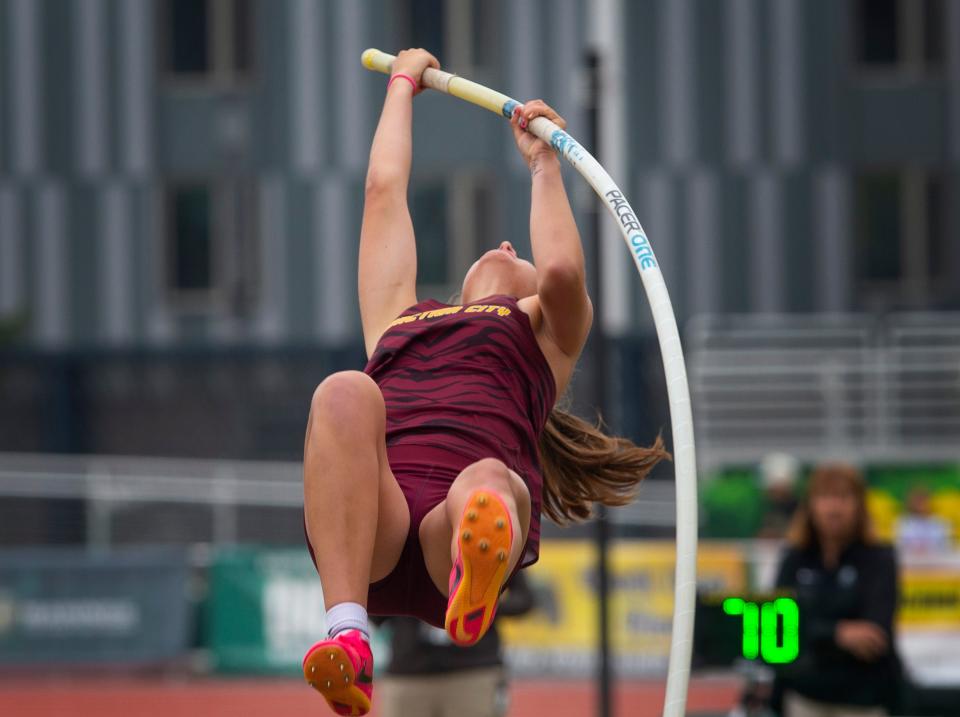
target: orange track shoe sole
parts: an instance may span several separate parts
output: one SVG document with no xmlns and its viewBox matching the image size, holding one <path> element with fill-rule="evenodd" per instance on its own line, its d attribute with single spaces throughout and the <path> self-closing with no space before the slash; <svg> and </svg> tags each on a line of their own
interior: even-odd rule
<svg viewBox="0 0 960 717">
<path fill-rule="evenodd" d="M 306 655 L 303 662 L 303 673 L 307 682 L 325 698 L 330 706 L 338 715 L 359 716 L 365 715 L 371 710 L 371 699 L 358 685 L 358 675 L 350 656 L 344 647 L 333 640 L 326 640 L 314 646 Z M 372 675 L 366 674 L 365 665 L 361 665 L 360 682 L 372 685 Z"/>
<path fill-rule="evenodd" d="M 451 572 L 448 604 L 445 619 L 445 629 L 452 641 L 459 646 L 471 646 L 480 640 L 493 622 L 502 586 L 508 575 L 509 557 L 513 541 L 513 528 L 508 509 L 500 497 L 490 491 L 477 490 L 469 498 L 458 528 L 458 555 Z"/>
</svg>

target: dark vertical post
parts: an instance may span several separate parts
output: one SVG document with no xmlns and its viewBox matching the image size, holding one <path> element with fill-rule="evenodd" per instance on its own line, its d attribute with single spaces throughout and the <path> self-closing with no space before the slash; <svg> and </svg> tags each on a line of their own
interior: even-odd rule
<svg viewBox="0 0 960 717">
<path fill-rule="evenodd" d="M 609 527 L 606 507 L 597 503 L 595 507 L 595 520 L 598 561 L 597 571 L 598 609 L 598 631 L 599 635 L 597 680 L 598 688 L 598 717 L 612 717 L 612 672 L 609 633 L 609 597 L 610 587 L 608 557 Z M 605 416 L 607 405 L 606 371 L 607 365 L 607 343 L 603 325 L 601 238 L 600 224 L 603 212 L 597 197 L 593 197 L 590 214 L 590 249 L 589 253 L 591 296 L 594 306 L 594 321 L 592 343 L 592 387 L 596 406 L 601 416 Z M 595 156 L 599 156 L 600 133 L 599 128 L 599 113 L 601 88 L 600 57 L 592 48 L 586 52 L 584 60 L 587 80 L 588 150 Z"/>
</svg>

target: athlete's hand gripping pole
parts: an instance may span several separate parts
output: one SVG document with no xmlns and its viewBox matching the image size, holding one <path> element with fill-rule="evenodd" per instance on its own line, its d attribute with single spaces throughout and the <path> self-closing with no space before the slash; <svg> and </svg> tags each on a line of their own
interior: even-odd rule
<svg viewBox="0 0 960 717">
<path fill-rule="evenodd" d="M 677 509 L 675 591 L 672 638 L 663 717 L 684 717 L 691 658 L 696 586 L 697 516 L 697 480 L 692 415 L 686 371 L 677 325 L 665 284 L 649 240 L 625 197 L 601 165 L 566 132 L 545 117 L 538 117 L 529 123 L 527 130 L 548 143 L 576 168 L 602 199 L 607 209 L 616 220 L 639 273 L 651 307 L 662 355 L 670 405 L 676 481 Z M 423 86 L 458 97 L 509 119 L 519 103 L 507 96 L 476 83 L 441 70 L 427 68 L 420 79 Z M 362 63 L 369 69 L 389 74 L 395 57 L 375 49 L 367 49 L 362 56 Z"/>
</svg>

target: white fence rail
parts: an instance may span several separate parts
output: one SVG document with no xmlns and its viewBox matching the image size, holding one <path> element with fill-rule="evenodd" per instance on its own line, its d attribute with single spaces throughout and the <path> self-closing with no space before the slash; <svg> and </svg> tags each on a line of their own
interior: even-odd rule
<svg viewBox="0 0 960 717">
<path fill-rule="evenodd" d="M 300 463 L 171 459 L 136 457 L 0 453 L 0 499 L 17 498 L 78 501 L 82 508 L 76 520 L 82 524 L 83 541 L 90 546 L 104 547 L 118 543 L 159 542 L 227 544 L 241 542 L 298 542 L 302 540 L 302 468 Z M 665 481 L 648 481 L 642 488 L 640 498 L 631 505 L 610 511 L 613 522 L 623 525 L 669 529 L 675 517 L 673 484 Z"/>
<path fill-rule="evenodd" d="M 243 511 L 250 508 L 288 514 L 273 522 L 282 528 L 273 532 L 279 538 L 298 535 L 302 505 L 302 479 L 299 464 L 242 461 L 190 460 L 103 456 L 67 456 L 1 453 L 0 458 L 0 500 L 4 497 L 81 501 L 85 512 L 83 520 L 86 543 L 92 546 L 106 546 L 118 542 L 137 542 L 137 530 L 141 530 L 142 542 L 204 542 L 227 543 L 272 538 L 270 530 L 245 530 L 244 524 L 263 529 L 255 514 L 241 521 Z"/>
<path fill-rule="evenodd" d="M 708 471 L 727 463 L 754 463 L 771 451 L 790 451 L 802 460 L 814 461 L 830 457 L 859 461 L 924 462 L 960 460 L 960 314 L 899 314 L 883 318 L 847 315 L 709 317 L 692 320 L 686 335 L 701 469 Z"/>
</svg>

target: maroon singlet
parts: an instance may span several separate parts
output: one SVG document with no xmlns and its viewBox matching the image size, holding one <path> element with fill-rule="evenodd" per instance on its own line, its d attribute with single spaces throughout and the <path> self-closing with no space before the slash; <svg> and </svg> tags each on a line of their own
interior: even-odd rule
<svg viewBox="0 0 960 717">
<path fill-rule="evenodd" d="M 386 443 L 389 462 L 411 509 L 410 532 L 398 566 L 388 578 L 371 585 L 368 608 L 372 614 L 412 615 L 442 626 L 446 602 L 427 575 L 418 538 L 419 525 L 426 513 L 442 501 L 456 476 L 469 465 L 484 458 L 497 458 L 522 477 L 531 495 L 531 523 L 518 569 L 535 563 L 539 550 L 542 478 L 538 455 L 539 436 L 556 399 L 555 378 L 540 348 L 528 317 L 512 297 L 497 295 L 461 307 L 427 299 L 407 309 L 384 333 L 364 370 L 378 383 L 386 404 Z"/>
</svg>

